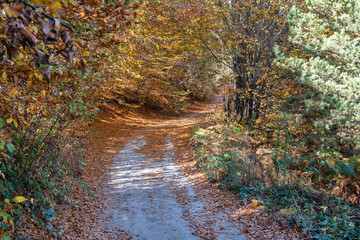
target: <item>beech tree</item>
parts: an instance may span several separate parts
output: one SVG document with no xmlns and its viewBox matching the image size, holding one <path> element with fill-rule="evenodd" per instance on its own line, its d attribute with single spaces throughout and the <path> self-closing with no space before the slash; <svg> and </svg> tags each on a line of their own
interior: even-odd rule
<svg viewBox="0 0 360 240">
<path fill-rule="evenodd" d="M 218 60 L 229 68 L 232 74 L 232 80 L 229 81 L 228 97 L 226 110 L 228 119 L 231 121 L 244 122 L 250 124 L 260 116 L 263 109 L 269 108 L 273 103 L 274 83 L 280 78 L 279 73 L 274 66 L 273 62 L 275 55 L 273 50 L 275 43 L 280 41 L 284 36 L 284 32 L 286 29 L 286 17 L 289 10 L 294 1 L 286 0 L 257 1 L 253 0 L 242 1 L 238 0 L 230 1 L 213 1 L 214 11 L 215 18 L 222 23 L 211 29 L 210 33 L 204 36 L 202 41 L 207 44 L 209 49 Z M 217 41 L 218 46 L 210 45 L 210 41 Z"/>
</svg>

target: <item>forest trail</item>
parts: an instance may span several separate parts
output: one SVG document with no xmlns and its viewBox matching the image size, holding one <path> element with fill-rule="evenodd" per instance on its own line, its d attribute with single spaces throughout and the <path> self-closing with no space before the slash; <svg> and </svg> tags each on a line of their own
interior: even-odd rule
<svg viewBox="0 0 360 240">
<path fill-rule="evenodd" d="M 107 185 L 107 191 L 110 199 L 108 208 L 104 213 L 106 232 L 116 234 L 117 229 L 122 229 L 135 239 L 163 240 L 170 239 L 201 239 L 202 231 L 200 226 L 207 225 L 211 239 L 245 239 L 238 228 L 231 222 L 223 219 L 230 218 L 221 212 L 210 213 L 206 212 L 206 202 L 198 196 L 188 180 L 183 174 L 177 164 L 174 143 L 178 134 L 178 129 L 189 128 L 203 118 L 205 113 L 195 113 L 189 116 L 168 121 L 146 128 L 137 136 L 128 142 L 117 155 L 109 171 L 109 181 Z"/>
<path fill-rule="evenodd" d="M 85 137 L 86 149 L 84 177 L 90 188 L 96 193 L 96 197 L 88 196 L 80 200 L 81 204 L 77 213 L 72 212 L 72 216 L 76 215 L 78 219 L 68 218 L 64 226 L 71 239 L 146 239 L 150 240 L 173 239 L 185 240 L 198 239 L 250 239 L 247 233 L 251 232 L 253 236 L 261 236 L 265 239 L 269 239 L 275 236 L 279 239 L 294 239 L 281 237 L 285 234 L 279 226 L 270 219 L 264 216 L 264 212 L 258 209 L 242 209 L 234 194 L 222 189 L 218 185 L 209 182 L 205 175 L 198 171 L 192 158 L 190 140 L 192 128 L 202 122 L 209 113 L 214 110 L 215 106 L 221 107 L 221 98 L 218 97 L 207 103 L 193 103 L 185 114 L 172 117 L 160 117 L 154 113 L 143 111 L 119 112 L 117 104 L 104 108 L 101 120 L 95 123 L 89 135 Z"/>
</svg>

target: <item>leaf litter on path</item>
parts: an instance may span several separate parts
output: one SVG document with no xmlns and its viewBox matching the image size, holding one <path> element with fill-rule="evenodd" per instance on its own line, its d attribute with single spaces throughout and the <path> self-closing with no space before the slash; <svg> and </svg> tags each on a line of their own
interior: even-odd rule
<svg viewBox="0 0 360 240">
<path fill-rule="evenodd" d="M 235 195 L 208 181 L 205 176 L 196 170 L 195 163 L 191 157 L 190 134 L 190 128 L 197 125 L 214 106 L 209 103 L 194 103 L 186 114 L 170 118 L 160 117 L 154 113 L 145 111 L 121 113 L 115 108 L 106 108 L 101 120 L 95 123 L 92 132 L 85 137 L 84 141 L 87 150 L 84 160 L 86 164 L 83 177 L 90 187 L 97 194 L 95 198 L 80 193 L 75 206 L 71 209 L 64 209 L 63 215 L 68 216 L 64 223 L 64 228 L 70 239 L 300 239 L 295 231 L 289 231 L 283 228 L 275 221 L 271 220 L 263 210 L 240 205 L 236 200 Z"/>
</svg>

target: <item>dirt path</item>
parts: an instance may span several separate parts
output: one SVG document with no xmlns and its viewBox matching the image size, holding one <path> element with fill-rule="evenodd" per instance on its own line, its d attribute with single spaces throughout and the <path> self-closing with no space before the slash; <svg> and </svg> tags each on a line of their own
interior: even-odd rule
<svg viewBox="0 0 360 240">
<path fill-rule="evenodd" d="M 212 231 L 211 239 L 245 239 L 238 228 L 232 222 L 223 220 L 224 213 L 220 211 L 212 214 L 205 213 L 206 203 L 198 197 L 188 180 L 182 173 L 175 160 L 176 156 L 172 140 L 175 136 L 174 126 L 189 126 L 194 124 L 194 119 L 199 115 L 195 114 L 185 118 L 162 123 L 157 126 L 148 128 L 133 140 L 127 143 L 116 157 L 113 165 L 110 169 L 110 180 L 107 187 L 107 191 L 111 200 L 109 209 L 104 213 L 104 217 L 108 221 L 104 224 L 108 227 L 107 232 L 115 232 L 119 229 L 125 230 L 136 239 L 162 240 L 173 239 L 201 239 L 201 230 L 196 227 L 206 224 Z M 187 199 L 186 204 L 181 200 Z"/>
<path fill-rule="evenodd" d="M 83 178 L 96 193 L 96 197 L 86 196 L 79 192 L 78 204 L 73 208 L 64 210 L 64 215 L 68 218 L 62 224 L 70 239 L 177 239 L 182 240 L 205 239 L 298 239 L 296 232 L 284 230 L 281 226 L 268 217 L 262 209 L 254 209 L 248 206 L 241 206 L 236 200 L 236 196 L 208 181 L 206 177 L 197 171 L 191 155 L 190 137 L 191 133 L 191 128 L 200 123 L 213 108 L 213 103 L 194 103 L 185 115 L 170 118 L 160 117 L 155 113 L 141 112 L 116 112 L 119 108 L 115 106 L 111 109 L 104 109 L 102 120 L 95 123 L 90 134 L 85 137 L 85 143 L 87 147 L 84 161 L 86 165 Z"/>
</svg>

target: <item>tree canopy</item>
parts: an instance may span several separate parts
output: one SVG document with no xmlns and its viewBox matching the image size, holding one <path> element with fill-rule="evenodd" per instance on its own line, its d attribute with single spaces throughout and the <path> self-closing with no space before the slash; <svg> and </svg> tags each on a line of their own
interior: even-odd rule
<svg viewBox="0 0 360 240">
<path fill-rule="evenodd" d="M 52 225 L 56 215 L 57 204 L 67 201 L 76 180 L 86 190 L 87 186 L 81 179 L 81 139 L 83 126 L 98 118 L 100 105 L 115 103 L 121 109 L 145 108 L 169 115 L 184 111 L 192 100 L 208 100 L 215 91 L 224 95 L 223 111 L 214 114 L 209 127 L 196 132 L 197 146 L 194 156 L 199 158 L 198 165 L 207 171 L 209 178 L 219 181 L 242 196 L 261 198 L 268 208 L 286 218 L 288 222 L 310 236 L 321 239 L 354 239 L 359 237 L 358 209 L 360 189 L 358 179 L 360 172 L 360 114 L 359 25 L 360 3 L 355 0 L 175 0 L 152 1 L 122 0 L 31 0 L 2 0 L 0 4 L 0 213 L 2 220 L 0 235 L 6 239 L 19 236 L 16 228 L 28 219 L 36 219 L 38 228 L 54 237 L 61 235 L 61 228 Z"/>
</svg>

